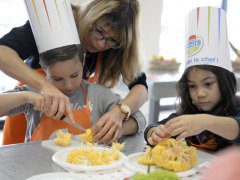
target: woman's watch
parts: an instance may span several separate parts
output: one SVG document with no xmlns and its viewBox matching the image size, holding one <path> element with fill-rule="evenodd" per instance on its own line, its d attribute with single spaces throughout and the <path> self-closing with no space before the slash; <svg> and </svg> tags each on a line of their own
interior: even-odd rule
<svg viewBox="0 0 240 180">
<path fill-rule="evenodd" d="M 126 116 L 125 121 L 127 121 L 129 119 L 131 112 L 130 108 L 128 106 L 121 103 L 119 103 L 117 104 L 123 114 L 124 113 Z"/>
</svg>

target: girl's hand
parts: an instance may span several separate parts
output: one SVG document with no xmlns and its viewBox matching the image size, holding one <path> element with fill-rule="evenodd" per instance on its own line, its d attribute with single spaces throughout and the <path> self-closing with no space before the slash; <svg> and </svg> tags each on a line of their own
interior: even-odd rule
<svg viewBox="0 0 240 180">
<path fill-rule="evenodd" d="M 163 138 L 170 138 L 171 136 L 167 129 L 164 125 L 160 125 L 158 126 L 153 128 L 152 132 L 149 138 L 147 139 L 149 144 L 151 145 L 155 145 L 159 143 Z"/>
<path fill-rule="evenodd" d="M 206 130 L 206 123 L 208 119 L 205 114 L 198 114 L 196 115 L 183 115 L 172 119 L 165 124 L 166 128 L 168 129 L 171 134 L 171 136 L 177 136 L 176 140 L 199 134 L 205 130 Z"/>
<path fill-rule="evenodd" d="M 97 142 L 108 144 L 110 144 L 120 138 L 122 134 L 122 122 L 125 116 L 123 114 L 117 106 L 115 106 L 115 107 L 103 115 L 97 122 L 93 127 L 94 139 Z"/>
<path fill-rule="evenodd" d="M 31 104 L 32 104 L 34 109 L 40 111 L 44 111 L 44 96 L 40 94 L 28 91 L 24 94 L 26 94 L 27 102 Z"/>
</svg>

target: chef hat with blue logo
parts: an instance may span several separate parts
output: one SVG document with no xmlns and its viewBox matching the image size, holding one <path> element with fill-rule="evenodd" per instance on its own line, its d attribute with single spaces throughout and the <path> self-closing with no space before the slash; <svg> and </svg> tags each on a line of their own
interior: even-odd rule
<svg viewBox="0 0 240 180">
<path fill-rule="evenodd" d="M 64 46 L 76 44 L 80 44 L 80 40 L 78 34 L 72 10 L 71 5 L 69 0 L 25 0 L 25 2 L 28 12 L 31 26 L 33 33 L 38 49 L 39 53 L 41 53 L 53 49 Z"/>
<path fill-rule="evenodd" d="M 212 7 L 199 7 L 191 11 L 186 18 L 186 45 L 185 60 L 186 60 L 185 64 L 185 68 L 196 65 L 212 65 L 224 68 L 232 72 L 232 67 L 230 58 L 229 43 L 227 29 L 226 15 L 225 11 L 220 8 Z"/>
</svg>

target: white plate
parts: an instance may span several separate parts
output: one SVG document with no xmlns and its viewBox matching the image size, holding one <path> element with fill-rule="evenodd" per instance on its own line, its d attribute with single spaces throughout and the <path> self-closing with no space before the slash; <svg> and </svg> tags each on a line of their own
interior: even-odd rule
<svg viewBox="0 0 240 180">
<path fill-rule="evenodd" d="M 54 173 L 49 173 L 36 175 L 26 179 L 27 180 L 79 180 L 81 177 L 81 180 L 85 180 L 89 179 L 89 178 L 82 176 L 84 175 L 72 173 L 60 172 L 61 173 L 57 172 L 56 172 Z"/>
<path fill-rule="evenodd" d="M 72 135 L 71 140 L 71 144 L 67 146 L 62 146 L 55 144 L 54 140 L 46 140 L 41 142 L 41 144 L 42 146 L 55 152 L 59 151 L 58 150 L 74 147 L 80 147 L 82 144 L 82 139 L 78 136 L 80 135 Z"/>
<path fill-rule="evenodd" d="M 138 157 L 139 157 L 145 154 L 145 152 L 138 152 L 140 153 L 135 153 L 128 156 L 127 157 L 127 162 L 125 164 L 126 167 L 135 172 L 139 171 L 145 173 L 147 172 L 147 165 L 139 164 L 137 161 Z M 181 172 L 176 173 L 178 177 L 185 177 L 193 175 L 197 173 L 196 168 L 193 168 L 187 171 Z M 159 167 L 155 166 L 151 166 L 151 171 L 156 169 Z"/>
<path fill-rule="evenodd" d="M 63 149 L 56 152 L 52 157 L 53 161 L 57 164 L 65 169 L 70 172 L 76 172 L 87 171 L 91 171 L 106 170 L 116 168 L 122 165 L 123 165 L 126 160 L 126 155 L 121 152 L 119 152 L 120 156 L 120 159 L 111 163 L 107 165 L 92 166 L 84 165 L 81 164 L 77 165 L 69 163 L 66 161 L 69 151 L 73 150 L 75 148 L 66 148 L 68 149 Z M 110 148 L 102 147 L 94 147 L 101 151 L 105 149 L 106 151 L 110 150 Z"/>
<path fill-rule="evenodd" d="M 68 146 L 61 146 L 54 143 L 54 140 L 45 140 L 47 141 L 42 141 L 41 144 L 42 146 L 48 149 L 53 151 L 54 152 L 58 152 L 56 151 L 61 150 L 63 149 L 75 147 L 76 148 L 81 146 L 81 142 L 75 140 L 71 140 L 71 144 Z"/>
</svg>

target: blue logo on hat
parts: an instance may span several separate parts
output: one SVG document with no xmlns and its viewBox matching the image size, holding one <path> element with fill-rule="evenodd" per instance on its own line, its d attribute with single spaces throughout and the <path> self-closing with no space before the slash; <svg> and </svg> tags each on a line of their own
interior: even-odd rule
<svg viewBox="0 0 240 180">
<path fill-rule="evenodd" d="M 188 45 L 187 43 L 188 52 L 188 56 L 191 56 L 197 53 L 201 50 L 203 43 L 202 38 L 198 35 L 190 35 L 188 39 Z"/>
</svg>

